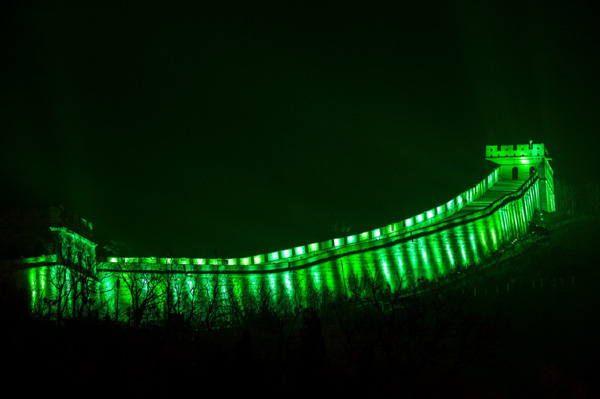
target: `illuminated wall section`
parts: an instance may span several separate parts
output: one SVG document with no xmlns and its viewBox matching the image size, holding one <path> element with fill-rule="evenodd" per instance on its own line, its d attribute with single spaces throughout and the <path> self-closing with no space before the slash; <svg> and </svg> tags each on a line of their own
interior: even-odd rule
<svg viewBox="0 0 600 399">
<path fill-rule="evenodd" d="M 433 208 L 401 221 L 362 233 L 252 256 L 228 259 L 131 257 L 110 257 L 94 268 L 95 263 L 90 263 L 88 269 L 96 272 L 90 293 L 98 310 L 125 321 L 139 323 L 174 314 L 206 324 L 225 323 L 233 317 L 236 311 L 247 311 L 266 306 L 281 309 L 293 309 L 311 304 L 331 295 L 352 296 L 360 282 L 378 281 L 391 291 L 417 285 L 460 268 L 467 268 L 486 259 L 495 251 L 525 234 L 535 211 L 542 209 L 544 198 L 540 191 L 549 182 L 539 177 L 537 168 L 518 188 L 482 209 L 462 212 L 466 207 L 483 197 L 501 178 L 499 167 L 473 188 Z M 73 287 L 72 282 L 79 277 L 70 275 L 60 280 L 67 259 L 72 259 L 72 252 L 61 250 L 55 264 L 35 267 L 38 260 L 31 258 L 28 265 L 33 308 L 48 307 L 47 302 L 63 295 L 64 309 L 77 309 L 77 294 L 64 295 L 77 290 L 65 288 L 61 295 L 57 278 L 66 287 Z M 68 247 L 83 248 L 78 261 L 92 255 L 95 244 L 57 227 L 54 231 Z"/>
</svg>

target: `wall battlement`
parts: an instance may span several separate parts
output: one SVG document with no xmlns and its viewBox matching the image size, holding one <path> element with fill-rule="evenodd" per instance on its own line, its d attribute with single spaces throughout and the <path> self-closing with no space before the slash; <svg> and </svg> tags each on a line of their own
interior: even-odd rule
<svg viewBox="0 0 600 399">
<path fill-rule="evenodd" d="M 532 144 L 504 145 L 486 145 L 486 158 L 494 158 L 517 157 L 549 157 L 547 149 L 543 143 L 536 144 L 530 143 Z"/>
</svg>

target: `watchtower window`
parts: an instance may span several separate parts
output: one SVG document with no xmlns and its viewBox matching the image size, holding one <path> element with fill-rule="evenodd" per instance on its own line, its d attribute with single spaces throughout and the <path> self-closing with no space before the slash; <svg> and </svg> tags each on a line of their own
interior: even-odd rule
<svg viewBox="0 0 600 399">
<path fill-rule="evenodd" d="M 518 180 L 518 167 L 514 167 L 512 170 L 512 179 L 514 180 Z"/>
</svg>

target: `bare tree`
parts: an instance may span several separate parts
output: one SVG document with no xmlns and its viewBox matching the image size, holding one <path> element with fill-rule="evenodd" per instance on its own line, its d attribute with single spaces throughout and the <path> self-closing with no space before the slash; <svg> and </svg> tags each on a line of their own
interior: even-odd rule
<svg viewBox="0 0 600 399">
<path fill-rule="evenodd" d="M 222 272 L 223 265 L 218 265 L 217 270 L 213 273 L 208 275 L 200 286 L 199 309 L 197 320 L 200 327 L 203 331 L 211 331 L 225 324 L 229 308 L 229 291 L 225 280 L 225 276 Z"/>
<path fill-rule="evenodd" d="M 126 296 L 122 299 L 117 292 L 119 302 L 124 302 L 127 306 L 125 313 L 127 316 L 128 323 L 136 327 L 141 326 L 144 322 L 157 321 L 163 317 L 161 306 L 164 299 L 164 283 L 165 279 L 162 273 L 149 269 L 146 265 L 119 256 L 123 250 L 127 249 L 127 245 L 119 242 L 112 241 L 104 248 L 116 255 L 116 261 L 111 264 L 118 269 L 118 280 L 123 282 L 126 289 Z"/>
</svg>

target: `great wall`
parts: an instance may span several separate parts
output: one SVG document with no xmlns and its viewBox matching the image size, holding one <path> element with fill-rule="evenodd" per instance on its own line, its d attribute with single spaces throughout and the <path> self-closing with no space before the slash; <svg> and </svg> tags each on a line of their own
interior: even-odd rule
<svg viewBox="0 0 600 399">
<path fill-rule="evenodd" d="M 240 305 L 252 297 L 256 301 L 267 296 L 274 300 L 307 305 L 311 298 L 324 292 L 348 295 L 348 285 L 353 281 L 379 276 L 386 281 L 392 291 L 397 291 L 407 284 L 424 278 L 430 280 L 446 274 L 451 270 L 480 263 L 504 245 L 526 234 L 536 211 L 553 212 L 555 208 L 553 173 L 546 145 L 530 143 L 521 145 L 486 146 L 486 159 L 499 165 L 491 174 L 468 190 L 423 213 L 372 230 L 263 254 L 228 259 L 218 258 L 96 257 L 91 223 L 58 207 L 50 208 L 48 215 L 41 218 L 47 230 L 38 234 L 53 243 L 49 246 L 46 242 L 44 254 L 2 261 L 3 270 L 15 270 L 33 313 L 75 315 L 92 309 L 111 318 L 123 319 L 140 310 L 150 298 L 160 305 L 141 310 L 145 318 L 161 314 L 200 308 L 217 300 Z M 20 216 L 16 214 L 5 218 L 4 225 L 17 224 Z"/>
</svg>

